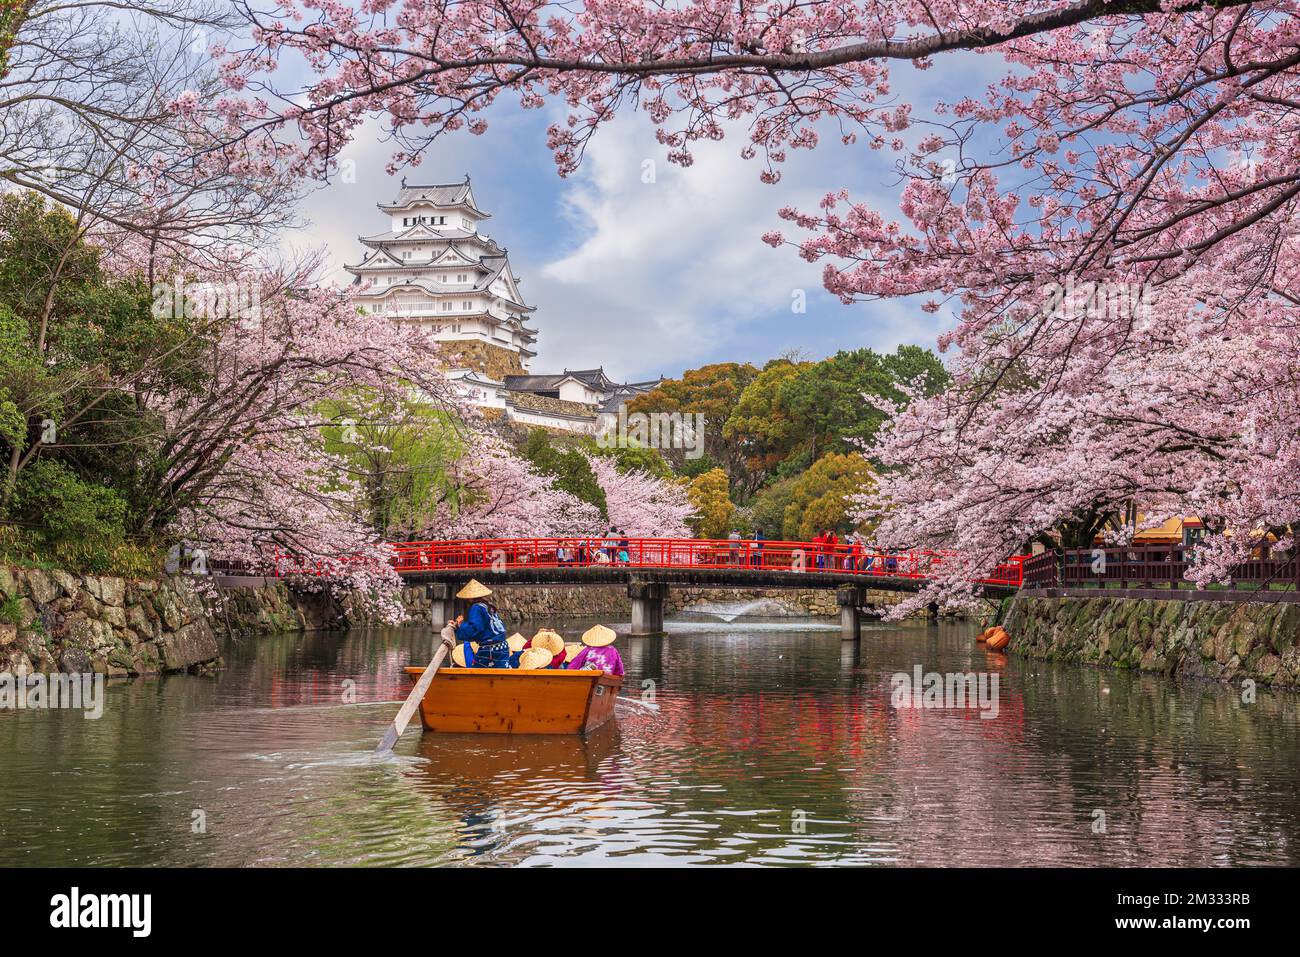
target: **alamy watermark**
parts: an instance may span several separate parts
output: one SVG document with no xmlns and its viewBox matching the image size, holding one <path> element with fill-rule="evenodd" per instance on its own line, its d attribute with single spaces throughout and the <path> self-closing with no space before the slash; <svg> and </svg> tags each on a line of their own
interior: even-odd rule
<svg viewBox="0 0 1300 957">
<path fill-rule="evenodd" d="M 155 283 L 152 290 L 153 298 L 152 313 L 155 318 L 164 319 L 195 318 L 220 319 L 237 319 L 255 323 L 261 319 L 260 286 L 254 281 L 239 281 L 221 282 L 201 281 L 187 282 L 183 272 L 177 274 L 172 283 Z"/>
<path fill-rule="evenodd" d="M 1125 319 L 1148 318 L 1154 303 L 1150 284 L 1138 282 L 1103 281 L 1081 281 L 1067 275 L 1064 283 L 1053 282 L 1044 287 L 1043 294 L 1045 299 L 1044 314 L 1049 316 L 1058 314 L 1106 319 Z"/>
<path fill-rule="evenodd" d="M 621 408 L 614 421 L 596 435 L 596 442 L 600 448 L 630 448 L 683 449 L 687 459 L 698 459 L 704 454 L 705 418 L 703 413 L 628 413 Z"/>
<path fill-rule="evenodd" d="M 117 928 L 130 930 L 135 938 L 150 937 L 151 923 L 152 895 L 145 893 L 101 894 L 83 893 L 74 885 L 67 894 L 55 894 L 50 901 L 51 911 L 49 921 L 51 927 L 56 929 L 101 928 Z"/>
<path fill-rule="evenodd" d="M 986 672 L 955 672 L 951 673 L 925 672 L 918 663 L 912 673 L 898 672 L 891 675 L 891 704 L 895 709 L 978 710 L 982 719 L 996 718 L 999 713 L 999 674 Z"/>
<path fill-rule="evenodd" d="M 103 716 L 105 675 L 92 673 L 54 674 L 28 674 L 21 670 L 17 673 L 0 672 L 0 710 L 40 710 L 59 709 L 82 710 L 86 719 L 98 719 Z"/>
</svg>

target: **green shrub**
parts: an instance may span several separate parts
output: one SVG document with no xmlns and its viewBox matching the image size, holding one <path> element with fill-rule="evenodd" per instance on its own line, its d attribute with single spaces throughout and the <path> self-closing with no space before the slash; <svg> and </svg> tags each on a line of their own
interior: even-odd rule
<svg viewBox="0 0 1300 957">
<path fill-rule="evenodd" d="M 64 464 L 48 460 L 37 460 L 21 472 L 12 511 L 25 533 L 10 542 L 21 552 L 24 545 L 31 545 L 34 558 L 71 570 L 98 573 L 115 571 L 123 564 L 133 569 L 154 563 L 126 542 L 124 526 L 128 504 L 114 489 L 84 480 Z"/>
</svg>

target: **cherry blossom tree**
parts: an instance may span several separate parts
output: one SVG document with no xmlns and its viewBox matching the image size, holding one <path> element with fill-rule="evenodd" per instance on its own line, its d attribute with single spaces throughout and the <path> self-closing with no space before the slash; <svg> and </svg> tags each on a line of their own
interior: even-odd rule
<svg viewBox="0 0 1300 957">
<path fill-rule="evenodd" d="M 623 472 L 618 469 L 616 460 L 610 456 L 588 455 L 587 459 L 605 495 L 608 522 L 631 537 L 652 538 L 687 538 L 692 535 L 686 520 L 693 515 L 693 509 L 688 501 L 684 484 L 655 476 L 643 470 L 633 469 Z"/>
<path fill-rule="evenodd" d="M 955 326 L 939 343 L 951 354 L 952 388 L 903 412 L 874 453 L 886 468 L 873 504 L 881 543 L 959 548 L 935 589 L 946 594 L 1036 536 L 1083 542 L 1133 502 L 1152 515 L 1195 512 L 1212 531 L 1194 575 L 1221 578 L 1270 529 L 1287 544 L 1298 512 L 1293 492 L 1297 305 L 1295 215 L 1300 186 L 1300 20 L 1296 0 L 1030 0 L 1026 2 L 849 0 L 815 4 L 587 2 L 572 6 L 513 0 L 367 0 L 356 10 L 334 1 L 285 0 L 269 13 L 244 12 L 254 25 L 252 46 L 228 53 L 223 75 L 236 92 L 219 106 L 236 140 L 264 143 L 291 124 L 302 136 L 291 157 L 297 171 L 326 176 L 349 135 L 366 115 L 384 115 L 399 145 L 393 164 L 417 164 L 437 135 L 462 128 L 483 132 L 486 111 L 505 93 L 532 109 L 556 99 L 568 113 L 549 133 L 560 174 L 574 171 L 591 136 L 621 110 L 644 109 L 671 161 L 689 166 L 692 143 L 746 130 L 742 155 L 760 159 L 762 179 L 775 183 L 791 150 L 817 148 L 824 133 L 893 157 L 900 180 L 897 209 L 880 209 L 837 190 L 813 210 L 781 209 L 796 234 L 763 237 L 824 266 L 824 285 L 846 303 L 907 295 L 954 313 Z M 956 96 L 924 104 L 897 100 L 891 73 L 899 68 L 954 70 Z M 315 73 L 305 90 L 281 88 L 271 68 L 292 57 Z M 966 77 L 991 68 L 994 79 L 981 90 Z"/>
<path fill-rule="evenodd" d="M 552 479 L 539 473 L 500 436 L 481 425 L 470 435 L 468 448 L 454 468 L 455 495 L 443 503 L 435 517 L 434 525 L 419 537 L 449 539 L 558 537 L 593 534 L 603 519 L 596 507 L 554 487 Z"/>
<path fill-rule="evenodd" d="M 171 297 L 167 286 L 159 287 L 155 308 L 185 310 L 212 324 L 208 348 L 195 356 L 194 388 L 158 392 L 141 382 L 138 400 L 158 417 L 158 431 L 142 461 L 141 486 L 156 490 L 142 520 L 159 529 L 171 529 L 215 560 L 239 561 L 256 571 L 298 574 L 371 596 L 391 613 L 400 580 L 391 567 L 389 549 L 377 544 L 362 503 L 361 489 L 344 462 L 327 451 L 321 428 L 331 421 L 321 412 L 332 400 L 358 389 L 395 403 L 414 394 L 458 420 L 468 415 L 446 379 L 436 343 L 425 335 L 358 309 L 350 291 L 309 284 L 317 266 L 309 261 L 292 270 L 261 269 L 211 279 Z M 246 298 L 230 290 L 249 290 Z"/>
</svg>

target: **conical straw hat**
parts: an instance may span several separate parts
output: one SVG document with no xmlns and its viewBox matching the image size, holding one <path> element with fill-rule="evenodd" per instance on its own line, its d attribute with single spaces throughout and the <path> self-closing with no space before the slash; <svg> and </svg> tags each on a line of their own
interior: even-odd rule
<svg viewBox="0 0 1300 957">
<path fill-rule="evenodd" d="M 563 637 L 551 629 L 543 628 L 532 638 L 532 647 L 546 649 L 553 657 L 563 651 L 564 645 Z"/>
<path fill-rule="evenodd" d="M 454 665 L 461 667 L 468 667 L 465 659 L 464 642 L 458 642 L 454 647 L 451 655 Z M 471 642 L 471 651 L 477 652 L 478 644 Z"/>
<path fill-rule="evenodd" d="M 572 661 L 582 649 L 583 645 L 579 642 L 566 642 L 564 646 L 565 650 L 565 663 Z"/>
<path fill-rule="evenodd" d="M 611 644 L 616 640 L 617 636 L 613 630 L 603 625 L 597 624 L 582 635 L 582 642 L 591 647 L 603 647 Z"/>
<path fill-rule="evenodd" d="M 527 644 L 527 640 L 522 634 L 516 633 L 508 637 L 507 641 L 510 652 L 513 653 L 522 651 Z"/>
<path fill-rule="evenodd" d="M 456 593 L 456 598 L 467 599 L 474 599 L 488 596 L 492 594 L 491 590 L 475 579 L 471 579 L 463 588 Z"/>
<path fill-rule="evenodd" d="M 531 647 L 523 651 L 519 659 L 519 669 L 546 669 L 550 664 L 553 656 L 547 651 L 540 647 Z"/>
</svg>

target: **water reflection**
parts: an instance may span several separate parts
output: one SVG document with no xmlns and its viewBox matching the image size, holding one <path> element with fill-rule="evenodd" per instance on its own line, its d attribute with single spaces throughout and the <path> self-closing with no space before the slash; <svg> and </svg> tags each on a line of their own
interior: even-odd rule
<svg viewBox="0 0 1300 957">
<path fill-rule="evenodd" d="M 1219 687 L 1179 685 L 1154 677 L 1011 659 L 976 646 L 966 625 L 871 627 L 858 650 L 840 642 L 834 626 L 697 621 L 672 624 L 667 638 L 620 638 L 630 694 L 654 692 L 659 711 L 619 707 L 618 721 L 585 738 L 407 734 L 394 755 L 378 760 L 370 752 L 408 685 L 400 669 L 428 657 L 434 637 L 414 630 L 251 640 L 231 645 L 220 675 L 113 683 L 102 720 L 89 722 L 73 712 L 0 712 L 0 837 L 20 864 L 349 864 L 798 863 L 1203 865 L 1295 862 L 1300 805 L 1295 793 L 1300 698 L 1264 693 L 1250 706 Z M 890 675 L 919 665 L 928 670 L 997 672 L 1001 685 L 996 718 L 972 710 L 898 710 L 890 705 Z"/>
</svg>

